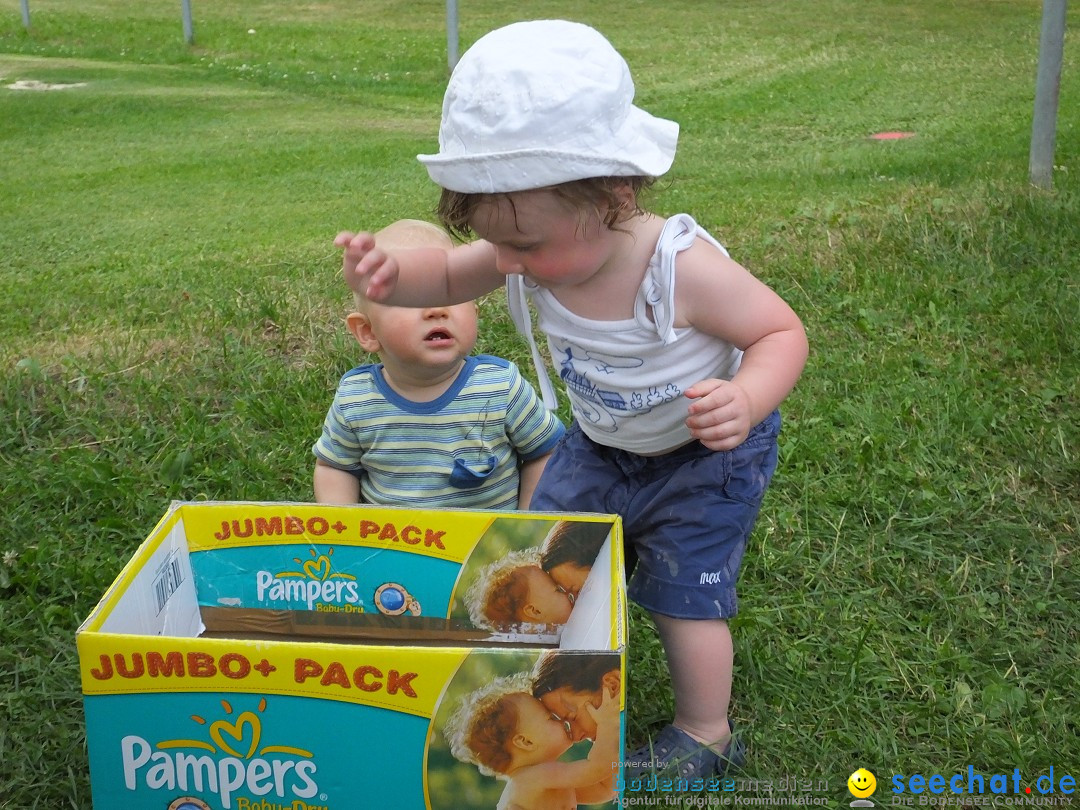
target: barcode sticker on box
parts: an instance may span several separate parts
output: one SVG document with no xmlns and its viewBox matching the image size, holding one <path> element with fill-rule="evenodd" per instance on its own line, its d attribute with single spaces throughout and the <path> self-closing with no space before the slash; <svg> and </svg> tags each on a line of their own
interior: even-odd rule
<svg viewBox="0 0 1080 810">
<path fill-rule="evenodd" d="M 178 558 L 178 553 L 174 550 L 169 555 L 157 572 L 153 584 L 153 589 L 156 602 L 157 614 L 161 613 L 171 596 L 180 586 L 184 579 L 182 566 Z"/>
</svg>

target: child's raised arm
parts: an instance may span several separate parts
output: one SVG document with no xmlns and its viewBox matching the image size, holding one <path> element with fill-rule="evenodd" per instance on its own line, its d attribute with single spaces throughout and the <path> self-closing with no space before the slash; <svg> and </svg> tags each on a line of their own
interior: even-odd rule
<svg viewBox="0 0 1080 810">
<path fill-rule="evenodd" d="M 398 306 L 436 306 L 451 305 L 472 300 L 501 286 L 504 278 L 495 268 L 494 251 L 486 242 L 476 242 L 446 250 L 439 248 L 418 248 L 398 250 L 389 253 L 378 246 L 372 233 L 342 231 L 335 239 L 335 246 L 343 249 L 343 275 L 349 287 L 375 302 Z"/>
</svg>

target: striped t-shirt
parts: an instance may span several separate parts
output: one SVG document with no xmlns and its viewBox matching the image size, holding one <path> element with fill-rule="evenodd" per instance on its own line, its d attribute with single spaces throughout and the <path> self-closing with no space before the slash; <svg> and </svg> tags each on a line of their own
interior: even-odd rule
<svg viewBox="0 0 1080 810">
<path fill-rule="evenodd" d="M 547 410 L 513 363 L 495 356 L 468 356 L 456 380 L 444 394 L 430 402 L 412 402 L 394 391 L 385 381 L 381 364 L 364 364 L 344 374 L 324 423 L 322 435 L 312 448 L 315 455 L 329 466 L 355 473 L 361 480 L 361 502 L 385 505 L 419 504 L 423 506 L 483 509 L 517 509 L 520 463 L 551 452 L 565 430 L 556 416 Z"/>
</svg>

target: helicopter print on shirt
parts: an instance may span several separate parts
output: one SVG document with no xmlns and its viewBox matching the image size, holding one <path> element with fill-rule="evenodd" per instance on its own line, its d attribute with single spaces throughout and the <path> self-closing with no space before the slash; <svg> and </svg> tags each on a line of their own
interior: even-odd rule
<svg viewBox="0 0 1080 810">
<path fill-rule="evenodd" d="M 613 433 L 618 431 L 618 419 L 645 414 L 657 406 L 675 399 L 683 393 L 677 385 L 669 384 L 663 390 L 652 386 L 642 390 L 630 391 L 629 400 L 619 391 L 604 388 L 593 380 L 600 379 L 603 374 L 613 374 L 618 370 L 638 368 L 644 363 L 640 358 L 603 355 L 587 351 L 575 354 L 575 347 L 567 346 L 561 350 L 566 354 L 559 364 L 559 376 L 575 395 L 575 412 L 579 417 L 587 420 L 598 429 Z"/>
</svg>

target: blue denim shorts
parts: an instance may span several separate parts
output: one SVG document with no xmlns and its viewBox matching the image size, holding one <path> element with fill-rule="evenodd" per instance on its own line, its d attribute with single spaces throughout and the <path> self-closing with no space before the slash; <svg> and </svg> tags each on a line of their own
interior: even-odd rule
<svg viewBox="0 0 1080 810">
<path fill-rule="evenodd" d="M 729 618 L 737 614 L 736 582 L 746 545 L 777 463 L 780 416 L 777 410 L 753 428 L 744 443 L 731 451 L 714 451 L 695 441 L 663 456 L 642 456 L 595 443 L 573 424 L 548 461 L 529 508 L 538 511 L 615 513 L 621 515 L 628 556 L 637 555 L 637 565 L 628 584 L 628 596 L 649 611 L 675 618 L 694 619 Z"/>
</svg>

